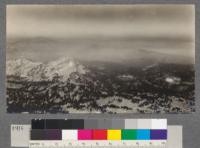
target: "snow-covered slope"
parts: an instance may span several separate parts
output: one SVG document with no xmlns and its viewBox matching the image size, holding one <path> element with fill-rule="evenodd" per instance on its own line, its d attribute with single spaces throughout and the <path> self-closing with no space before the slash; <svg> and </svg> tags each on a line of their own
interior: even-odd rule
<svg viewBox="0 0 200 148">
<path fill-rule="evenodd" d="M 24 59 L 20 59 L 7 61 L 6 66 L 6 72 L 7 76 L 13 75 L 14 76 L 18 76 L 28 78 L 26 79 L 32 81 L 51 80 L 56 76 L 60 77 L 62 80 L 66 80 L 68 79 L 70 74 L 74 72 L 77 72 L 81 74 L 85 74 L 87 71 L 85 67 L 74 60 L 73 59 L 64 57 L 57 60 L 46 63 L 33 62 L 29 60 L 22 58 Z"/>
<path fill-rule="evenodd" d="M 6 74 L 8 75 L 12 75 L 24 77 L 28 77 L 27 76 L 29 72 L 30 71 L 35 68 L 42 64 L 43 63 L 33 62 L 24 58 L 20 58 L 22 59 L 11 60 L 7 61 L 6 66 Z"/>
</svg>

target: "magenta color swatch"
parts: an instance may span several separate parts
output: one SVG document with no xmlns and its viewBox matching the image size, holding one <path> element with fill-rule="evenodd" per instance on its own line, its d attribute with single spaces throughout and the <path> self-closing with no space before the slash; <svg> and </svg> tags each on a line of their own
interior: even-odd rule
<svg viewBox="0 0 200 148">
<path fill-rule="evenodd" d="M 78 140 L 92 140 L 92 130 L 88 130 L 84 129 L 82 130 L 78 130 Z"/>
</svg>

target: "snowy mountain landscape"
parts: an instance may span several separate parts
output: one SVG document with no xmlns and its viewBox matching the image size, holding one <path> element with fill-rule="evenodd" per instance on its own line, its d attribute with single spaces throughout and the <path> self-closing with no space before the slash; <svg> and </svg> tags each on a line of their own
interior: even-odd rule
<svg viewBox="0 0 200 148">
<path fill-rule="evenodd" d="M 193 5 L 147 5 L 142 5 L 35 5 L 7 6 L 6 29 L 6 87 L 7 113 L 109 113 L 113 114 L 122 113 L 190 113 L 195 111 L 195 10 Z"/>
<path fill-rule="evenodd" d="M 58 60 L 50 62 L 46 64 L 41 63 L 37 62 L 33 62 L 24 58 L 21 59 L 13 60 L 7 62 L 7 75 L 11 75 L 18 76 L 24 78 L 29 81 L 52 81 L 54 77 L 59 76 L 63 81 L 68 79 L 69 75 L 74 72 L 77 72 L 81 74 L 85 74 L 87 72 L 86 71 L 83 66 L 79 64 L 74 62 L 73 59 L 67 58 L 61 58 Z"/>
<path fill-rule="evenodd" d="M 40 62 L 35 62 L 24 58 L 13 60 L 8 60 L 6 65 L 7 83 L 7 96 L 8 112 L 40 113 L 44 113 L 48 112 L 53 113 L 135 113 L 174 113 L 185 113 L 194 111 L 194 72 L 193 65 L 187 65 L 164 63 L 146 63 L 142 65 L 123 64 L 108 62 L 96 62 L 80 61 L 70 58 L 64 57 L 53 61 L 44 63 Z"/>
</svg>

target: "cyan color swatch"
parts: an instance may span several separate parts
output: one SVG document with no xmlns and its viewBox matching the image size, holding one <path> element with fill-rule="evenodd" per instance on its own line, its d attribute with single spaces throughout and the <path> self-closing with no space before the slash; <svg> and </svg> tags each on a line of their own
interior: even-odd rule
<svg viewBox="0 0 200 148">
<path fill-rule="evenodd" d="M 150 140 L 150 130 L 146 129 L 140 129 L 142 130 L 137 130 L 137 140 Z"/>
</svg>

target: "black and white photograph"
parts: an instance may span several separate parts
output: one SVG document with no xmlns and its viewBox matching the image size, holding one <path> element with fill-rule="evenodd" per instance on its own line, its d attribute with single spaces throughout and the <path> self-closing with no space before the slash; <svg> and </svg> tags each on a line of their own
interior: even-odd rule
<svg viewBox="0 0 200 148">
<path fill-rule="evenodd" d="M 74 113 L 108 113 L 112 114 L 125 113 L 190 113 L 195 112 L 195 7 L 191 4 L 134 4 L 130 5 L 7 5 L 6 16 L 6 88 L 7 110 L 8 113 Z"/>
</svg>

